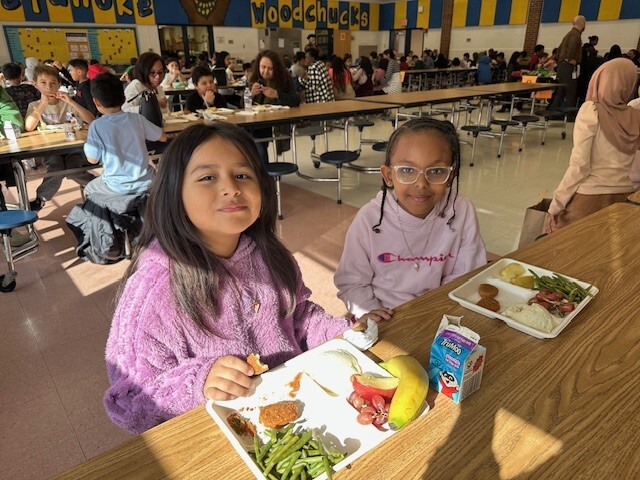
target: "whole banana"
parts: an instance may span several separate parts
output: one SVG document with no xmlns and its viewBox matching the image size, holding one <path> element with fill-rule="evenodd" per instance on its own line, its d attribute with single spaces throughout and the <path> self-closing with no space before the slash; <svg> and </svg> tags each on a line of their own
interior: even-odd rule
<svg viewBox="0 0 640 480">
<path fill-rule="evenodd" d="M 428 391 L 429 382 L 427 373 L 416 359 L 408 355 L 399 355 L 391 358 L 384 362 L 380 363 L 380 366 L 399 379 L 399 384 L 390 404 L 388 422 L 391 429 L 396 430 L 400 429 L 410 422 L 419 414 L 423 407 Z"/>
</svg>

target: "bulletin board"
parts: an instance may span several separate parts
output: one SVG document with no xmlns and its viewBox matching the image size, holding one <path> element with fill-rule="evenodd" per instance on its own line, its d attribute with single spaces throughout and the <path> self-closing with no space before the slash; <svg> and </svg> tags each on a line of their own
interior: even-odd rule
<svg viewBox="0 0 640 480">
<path fill-rule="evenodd" d="M 35 57 L 42 61 L 48 59 L 56 59 L 64 63 L 73 58 L 95 59 L 104 64 L 129 64 L 131 57 L 138 57 L 138 51 L 136 33 L 134 28 L 64 28 L 22 27 L 6 26 L 4 31 L 12 61 L 24 63 L 25 57 Z"/>
</svg>

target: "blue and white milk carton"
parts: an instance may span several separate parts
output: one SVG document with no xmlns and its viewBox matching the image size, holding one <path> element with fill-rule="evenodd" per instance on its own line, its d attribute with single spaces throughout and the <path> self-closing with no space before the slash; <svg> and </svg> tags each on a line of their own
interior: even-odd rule
<svg viewBox="0 0 640 480">
<path fill-rule="evenodd" d="M 486 348 L 479 344 L 480 336 L 476 333 L 460 324 L 461 317 L 444 315 L 440 324 L 431 348 L 429 371 L 429 379 L 431 388 L 449 397 L 457 404 L 469 395 L 476 391 L 480 387 L 486 352 Z"/>
</svg>

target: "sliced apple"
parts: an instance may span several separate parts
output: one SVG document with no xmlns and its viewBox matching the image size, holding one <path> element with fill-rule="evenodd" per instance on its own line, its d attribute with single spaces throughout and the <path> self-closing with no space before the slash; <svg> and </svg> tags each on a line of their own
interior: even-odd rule
<svg viewBox="0 0 640 480">
<path fill-rule="evenodd" d="M 366 372 L 362 374 L 355 374 L 351 376 L 351 381 L 355 392 L 369 403 L 374 395 L 379 395 L 384 398 L 390 400 L 393 396 L 399 384 L 399 379 L 394 377 L 384 377 L 370 372 Z"/>
</svg>

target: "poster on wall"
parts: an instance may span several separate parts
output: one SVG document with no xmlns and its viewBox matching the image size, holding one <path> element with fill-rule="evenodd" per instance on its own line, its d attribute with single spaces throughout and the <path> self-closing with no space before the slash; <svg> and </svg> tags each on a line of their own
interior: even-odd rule
<svg viewBox="0 0 640 480">
<path fill-rule="evenodd" d="M 130 58 L 138 56 L 138 51 L 135 30 L 131 28 L 74 28 L 20 27 L 12 26 L 3 28 L 8 42 L 10 56 L 12 61 L 24 63 L 25 57 L 35 57 L 42 61 L 49 59 L 59 60 L 64 63 L 73 58 L 95 59 L 105 64 L 130 64 Z"/>
<path fill-rule="evenodd" d="M 65 32 L 68 47 L 69 57 L 70 59 L 79 58 L 88 60 L 92 58 L 89 43 L 87 32 Z"/>
</svg>

